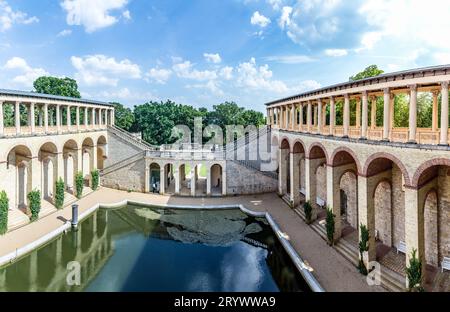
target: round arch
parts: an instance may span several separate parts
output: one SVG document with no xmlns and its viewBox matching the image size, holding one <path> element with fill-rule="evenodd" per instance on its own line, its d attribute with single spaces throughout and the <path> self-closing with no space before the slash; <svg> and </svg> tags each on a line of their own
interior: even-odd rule
<svg viewBox="0 0 450 312">
<path fill-rule="evenodd" d="M 449 159 L 441 158 L 438 158 L 427 161 L 420 166 L 419 167 L 416 171 L 411 182 L 411 186 L 414 188 L 418 188 L 420 185 L 420 179 L 423 173 L 427 171 L 429 169 L 436 166 L 446 166 L 450 167 L 450 161 Z"/>
<path fill-rule="evenodd" d="M 293 142 L 292 147 L 292 152 L 295 153 L 305 153 L 306 150 L 305 145 L 302 140 L 297 139 Z"/>
<path fill-rule="evenodd" d="M 360 162 L 355 152 L 347 147 L 340 147 L 335 150 L 334 150 L 332 155 L 330 159 L 330 165 L 334 167 L 343 165 L 348 164 L 353 162 L 356 164 L 357 170 L 356 175 L 357 175 L 362 172 L 361 171 L 361 167 Z"/>
<path fill-rule="evenodd" d="M 320 143 L 318 142 L 314 142 L 309 148 L 307 154 L 307 158 L 311 159 L 324 158 L 325 158 L 327 163 L 329 163 L 329 157 L 325 147 Z"/>
<path fill-rule="evenodd" d="M 380 159 L 385 159 L 389 160 L 397 165 L 400 169 L 404 178 L 406 186 L 410 186 L 411 185 L 410 180 L 410 178 L 407 170 L 403 163 L 396 157 L 391 154 L 383 152 L 379 152 L 381 153 L 376 153 L 372 155 L 366 160 L 362 173 L 363 176 L 368 177 L 373 176 L 371 175 L 376 174 L 372 171 L 371 167 L 374 163 L 375 162 Z"/>
</svg>

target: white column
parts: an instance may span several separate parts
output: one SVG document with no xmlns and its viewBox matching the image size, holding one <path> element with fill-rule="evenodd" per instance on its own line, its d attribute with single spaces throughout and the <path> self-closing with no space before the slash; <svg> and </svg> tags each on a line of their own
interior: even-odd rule
<svg viewBox="0 0 450 312">
<path fill-rule="evenodd" d="M 5 102 L 0 101 L 0 137 L 3 136 L 4 136 L 4 114 L 3 103 Z"/>
<path fill-rule="evenodd" d="M 206 190 L 207 196 L 211 196 L 211 175 L 210 168 L 208 168 L 207 170 L 206 185 L 207 183 L 206 188 Z"/>
<path fill-rule="evenodd" d="M 84 125 L 87 130 L 88 124 L 88 107 L 84 107 Z"/>
<path fill-rule="evenodd" d="M 362 96 L 362 125 L 361 138 L 365 139 L 367 138 L 368 122 L 368 96 L 367 91 L 363 91 Z"/>
<path fill-rule="evenodd" d="M 295 129 L 296 119 L 296 108 L 295 104 L 292 104 L 291 109 L 291 122 L 290 129 L 293 130 Z"/>
<path fill-rule="evenodd" d="M 175 194 L 178 195 L 180 194 L 181 184 L 181 176 L 179 166 L 175 168 Z"/>
<path fill-rule="evenodd" d="M 411 85 L 410 88 L 410 95 L 409 116 L 409 142 L 412 143 L 416 143 L 417 118 L 417 85 Z"/>
<path fill-rule="evenodd" d="M 318 120 L 318 133 L 321 133 L 322 131 L 322 102 L 319 98 L 318 103 L 318 118 L 317 116 Z"/>
<path fill-rule="evenodd" d="M 149 193 L 150 191 L 150 169 L 148 164 L 146 162 L 145 170 L 145 174 L 144 191 L 145 193 Z"/>
<path fill-rule="evenodd" d="M 20 134 L 21 133 L 20 118 L 20 102 L 15 102 L 15 122 L 16 134 Z"/>
<path fill-rule="evenodd" d="M 30 103 L 30 116 L 29 118 L 30 122 L 31 134 L 35 134 L 35 103 Z"/>
<path fill-rule="evenodd" d="M 112 109 L 111 110 L 111 126 L 114 126 L 115 122 L 115 112 L 114 108 Z"/>
<path fill-rule="evenodd" d="M 330 97 L 330 120 L 329 131 L 329 135 L 334 135 L 335 119 L 336 115 L 335 114 L 335 101 L 334 97 Z"/>
<path fill-rule="evenodd" d="M 348 94 L 345 94 L 344 99 L 344 103 L 343 122 L 343 135 L 344 137 L 348 137 L 349 133 L 350 115 L 350 99 Z"/>
<path fill-rule="evenodd" d="M 433 98 L 432 117 L 432 131 L 434 132 L 438 130 L 438 97 L 439 91 L 436 91 L 436 90 L 432 92 Z"/>
<path fill-rule="evenodd" d="M 57 132 L 60 133 L 61 133 L 61 120 L 60 116 L 61 118 L 60 111 L 60 106 L 58 103 L 56 106 L 56 116 Z"/>
<path fill-rule="evenodd" d="M 356 98 L 356 126 L 359 130 L 361 127 L 361 98 L 357 97 L 359 98 Z"/>
<path fill-rule="evenodd" d="M 191 170 L 191 196 L 194 197 L 195 197 L 196 191 L 196 167 L 193 163 Z"/>
<path fill-rule="evenodd" d="M 444 81 L 441 85 L 441 127 L 440 144 L 443 145 L 448 145 L 448 129 L 449 121 L 448 123 L 449 105 L 448 89 L 449 83 Z"/>
<path fill-rule="evenodd" d="M 48 133 L 49 124 L 49 120 L 48 116 L 49 118 L 48 109 L 48 103 L 45 103 L 44 106 L 44 129 L 45 133 Z"/>
<path fill-rule="evenodd" d="M 80 107 L 78 106 L 76 106 L 76 126 L 78 132 L 80 129 Z"/>
<path fill-rule="evenodd" d="M 70 131 L 71 125 L 71 106 L 67 106 L 67 112 L 66 116 L 67 122 L 66 120 L 68 130 Z"/>
<path fill-rule="evenodd" d="M 304 104 L 300 103 L 300 117 L 299 130 L 302 131 L 303 129 L 304 120 L 303 119 L 303 105 Z"/>
<path fill-rule="evenodd" d="M 383 120 L 383 140 L 384 140 L 388 141 L 390 136 L 390 92 L 389 88 L 385 88 L 387 89 L 384 89 L 384 101 Z"/>
<path fill-rule="evenodd" d="M 95 112 L 95 108 L 93 107 L 92 107 L 91 114 L 91 122 L 92 128 L 95 128 L 95 114 L 96 116 Z"/>
<path fill-rule="evenodd" d="M 312 105 L 311 101 L 308 101 L 307 112 L 307 132 L 311 132 L 312 118 Z"/>
<path fill-rule="evenodd" d="M 103 124 L 103 109 L 100 108 L 99 111 L 99 127 L 102 128 Z"/>
</svg>

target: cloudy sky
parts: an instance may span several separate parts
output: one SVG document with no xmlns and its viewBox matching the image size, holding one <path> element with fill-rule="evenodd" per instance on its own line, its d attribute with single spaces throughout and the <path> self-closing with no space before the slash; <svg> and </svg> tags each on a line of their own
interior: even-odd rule
<svg viewBox="0 0 450 312">
<path fill-rule="evenodd" d="M 198 107 L 209 107 L 227 100 L 262 111 L 264 102 L 322 86 L 345 81 L 352 75 L 371 64 L 376 64 L 388 72 L 418 67 L 450 63 L 450 1 L 436 0 L 184 0 L 0 0 L 0 88 L 31 90 L 34 79 L 42 75 L 67 76 L 75 78 L 84 97 L 108 101 L 116 100 L 130 106 L 148 101 L 169 99 Z"/>
</svg>

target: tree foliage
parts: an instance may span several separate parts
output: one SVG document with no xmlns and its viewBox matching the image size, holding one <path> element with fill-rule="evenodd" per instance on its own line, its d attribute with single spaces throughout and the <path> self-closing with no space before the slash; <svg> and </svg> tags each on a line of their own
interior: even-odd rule
<svg viewBox="0 0 450 312">
<path fill-rule="evenodd" d="M 54 183 L 56 183 L 55 188 L 56 188 L 55 199 L 55 206 L 58 210 L 59 209 L 63 208 L 64 203 L 64 199 L 65 195 L 64 196 L 65 188 L 65 184 L 62 178 L 60 176 L 57 181 Z"/>
<path fill-rule="evenodd" d="M 48 76 L 42 76 L 35 80 L 33 84 L 34 88 L 36 92 L 41 93 L 62 96 L 72 97 L 77 98 L 81 98 L 80 92 L 78 90 L 78 85 L 76 80 L 67 77 L 63 78 L 60 78 Z"/>
<path fill-rule="evenodd" d="M 41 209 L 41 195 L 39 190 L 32 190 L 32 191 L 28 193 L 27 198 L 28 196 L 28 202 L 31 213 L 30 220 L 32 222 L 36 221 L 39 217 L 39 213 Z"/>
<path fill-rule="evenodd" d="M 115 124 L 116 126 L 128 131 L 130 130 L 134 123 L 135 119 L 133 112 L 131 109 L 126 107 L 120 103 L 115 102 L 111 102 L 113 103 L 109 103 L 114 105 L 115 113 Z"/>
<path fill-rule="evenodd" d="M 76 196 L 79 200 L 82 196 L 84 185 L 84 179 L 83 174 L 82 172 L 78 172 L 75 177 Z"/>
<path fill-rule="evenodd" d="M 0 235 L 2 235 L 6 233 L 8 229 L 8 218 L 9 200 L 5 191 L 1 191 L 0 194 Z"/>
<path fill-rule="evenodd" d="M 355 75 L 350 77 L 349 80 L 351 81 L 355 81 L 364 79 L 377 76 L 383 74 L 384 72 L 383 70 L 379 69 L 377 65 L 370 65 L 361 72 L 360 72 Z"/>
</svg>

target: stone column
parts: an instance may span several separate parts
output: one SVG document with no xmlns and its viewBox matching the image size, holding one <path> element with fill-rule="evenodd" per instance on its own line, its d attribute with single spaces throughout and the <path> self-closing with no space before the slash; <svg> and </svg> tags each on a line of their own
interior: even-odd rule
<svg viewBox="0 0 450 312">
<path fill-rule="evenodd" d="M 61 121 L 60 106 L 58 103 L 56 106 L 56 121 L 57 131 L 59 135 L 61 132 Z"/>
<path fill-rule="evenodd" d="M 3 103 L 5 102 L 1 101 L 0 102 L 0 137 L 3 137 L 4 135 L 4 112 Z"/>
<path fill-rule="evenodd" d="M 389 88 L 385 88 L 387 89 L 384 89 L 384 101 L 383 120 L 383 140 L 388 141 L 389 141 L 390 133 L 390 92 Z"/>
<path fill-rule="evenodd" d="M 146 161 L 145 166 L 145 174 L 144 191 L 145 193 L 149 193 L 150 191 L 150 169 L 148 164 Z"/>
<path fill-rule="evenodd" d="M 417 85 L 411 85 L 410 88 L 410 95 L 409 116 L 409 143 L 416 143 L 417 120 Z"/>
<path fill-rule="evenodd" d="M 46 134 L 48 133 L 49 123 L 48 105 L 48 103 L 45 103 L 44 106 L 44 130 Z"/>
<path fill-rule="evenodd" d="M 67 106 L 67 115 L 66 113 L 67 122 L 66 120 L 68 130 L 70 131 L 71 125 L 71 106 Z"/>
<path fill-rule="evenodd" d="M 163 195 L 165 194 L 166 178 L 165 170 L 165 166 L 164 165 L 160 165 L 160 194 Z"/>
<path fill-rule="evenodd" d="M 91 115 L 92 113 L 91 117 L 92 121 L 91 119 L 92 128 L 95 128 L 96 124 L 96 111 L 94 110 L 97 110 L 93 107 L 92 106 Z"/>
<path fill-rule="evenodd" d="M 226 162 L 224 162 L 222 168 L 222 196 L 226 196 L 227 194 L 227 181 L 226 166 Z"/>
<path fill-rule="evenodd" d="M 18 136 L 21 132 L 20 115 L 20 102 L 16 101 L 15 104 L 15 123 L 16 133 Z"/>
<path fill-rule="evenodd" d="M 80 107 L 78 106 L 76 106 L 76 128 L 78 132 L 80 129 Z"/>
<path fill-rule="evenodd" d="M 327 123 L 326 125 L 326 108 L 327 104 L 325 100 L 323 103 L 322 101 L 322 131 L 324 127 L 326 127 Z"/>
<path fill-rule="evenodd" d="M 311 101 L 308 101 L 307 112 L 307 132 L 311 132 L 312 120 L 312 105 Z"/>
<path fill-rule="evenodd" d="M 358 186 L 358 218 L 359 224 L 365 225 L 369 232 L 369 248 L 368 252 L 364 253 L 363 258 L 364 264 L 368 267 L 369 262 L 376 260 L 376 253 L 375 230 L 375 223 L 374 202 L 373 195 L 375 184 L 372 187 L 370 181 L 371 178 L 364 177 L 359 175 L 357 180 Z"/>
<path fill-rule="evenodd" d="M 436 90 L 432 92 L 433 98 L 432 117 L 432 131 L 434 132 L 438 130 L 438 99 L 439 91 Z"/>
<path fill-rule="evenodd" d="M 303 131 L 303 126 L 304 122 L 303 117 L 303 105 L 304 104 L 300 103 L 300 117 L 299 130 L 302 131 Z"/>
<path fill-rule="evenodd" d="M 66 185 L 67 185 L 67 181 L 65 181 L 64 176 L 64 159 L 63 154 L 64 153 L 60 152 L 56 154 L 57 168 L 57 175 L 58 179 L 60 178 L 64 180 Z"/>
<path fill-rule="evenodd" d="M 196 170 L 196 166 L 194 165 L 192 165 L 191 170 L 191 196 L 194 197 L 195 197 L 196 191 L 196 179 L 197 175 Z"/>
<path fill-rule="evenodd" d="M 344 137 L 348 137 L 349 135 L 350 117 L 350 99 L 348 94 L 345 94 L 344 97 L 344 103 L 343 122 L 343 135 Z"/>
<path fill-rule="evenodd" d="M 318 124 L 318 112 L 317 105 L 313 105 L 313 124 L 315 128 Z"/>
<path fill-rule="evenodd" d="M 35 103 L 30 103 L 30 112 L 29 119 L 31 131 L 31 134 L 35 134 Z"/>
<path fill-rule="evenodd" d="M 300 201 L 300 192 L 299 194 L 300 185 L 299 181 L 300 175 L 300 159 L 302 158 L 303 154 L 297 153 L 290 153 L 290 195 L 290 199 L 293 204 L 293 207 L 299 206 L 298 205 Z"/>
<path fill-rule="evenodd" d="M 206 186 L 206 190 L 207 196 L 211 196 L 211 175 L 210 168 L 207 169 Z"/>
<path fill-rule="evenodd" d="M 356 126 L 359 130 L 361 127 L 361 98 L 357 97 L 356 100 Z"/>
<path fill-rule="evenodd" d="M 375 129 L 376 127 L 376 114 L 377 98 L 376 96 L 372 96 L 371 99 L 371 129 Z"/>
<path fill-rule="evenodd" d="M 362 96 L 362 126 L 361 137 L 362 139 L 366 139 L 367 138 L 368 122 L 368 96 L 367 91 L 363 91 Z"/>
<path fill-rule="evenodd" d="M 279 184 L 279 194 L 282 195 L 286 194 L 287 190 L 287 172 L 286 174 L 287 165 L 286 158 L 287 158 L 289 154 L 289 150 L 287 149 L 281 149 L 281 148 L 278 150 L 279 154 L 279 176 L 278 180 Z"/>
<path fill-rule="evenodd" d="M 321 133 L 322 131 L 322 112 L 323 114 L 322 109 L 322 102 L 319 98 L 318 103 L 318 133 Z"/>
<path fill-rule="evenodd" d="M 395 126 L 395 122 L 394 118 L 395 114 L 395 106 L 394 108 L 395 100 L 395 94 L 391 94 L 390 97 L 390 101 L 389 105 L 390 111 L 389 132 L 389 140 L 393 140 L 392 139 L 393 130 Z"/>
<path fill-rule="evenodd" d="M 337 169 L 327 164 L 327 174 L 326 178 L 327 182 L 326 184 L 327 190 L 327 203 L 330 209 L 332 209 L 334 215 L 335 225 L 334 240 L 337 241 L 341 236 L 341 231 L 342 225 L 341 227 L 340 196 L 340 184 L 339 177 L 340 179 L 339 173 Z"/>
<path fill-rule="evenodd" d="M 406 254 L 406 266 L 408 266 L 413 250 L 417 250 L 416 254 L 417 258 L 422 261 L 422 273 L 425 274 L 425 258 L 424 235 L 424 216 L 423 211 L 421 212 L 419 208 L 419 199 L 418 190 L 407 187 L 405 187 L 405 232 Z M 408 286 L 408 281 L 406 281 L 406 286 Z"/>
<path fill-rule="evenodd" d="M 335 101 L 334 97 L 330 97 L 330 120 L 329 131 L 329 135 L 334 135 L 334 130 L 336 117 L 335 110 Z"/>
<path fill-rule="evenodd" d="M 444 81 L 441 85 L 441 126 L 440 141 L 440 145 L 448 145 L 448 129 L 449 121 L 448 123 L 449 104 L 449 100 L 448 89 L 449 83 Z"/>
<path fill-rule="evenodd" d="M 176 168 L 175 169 L 175 194 L 178 195 L 180 194 L 181 186 L 181 176 L 179 166 Z"/>
</svg>

